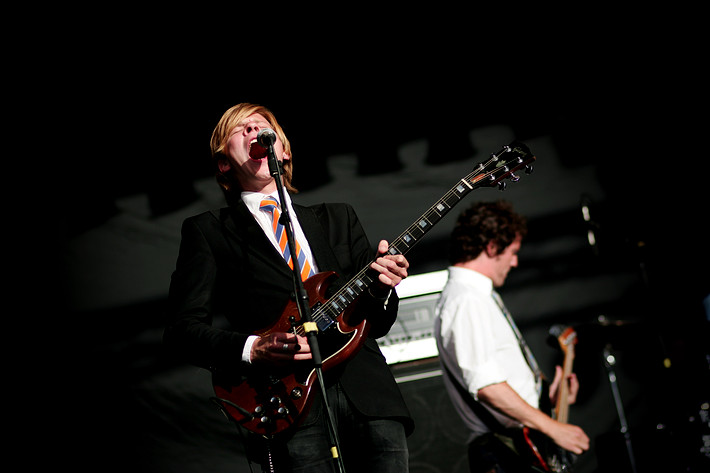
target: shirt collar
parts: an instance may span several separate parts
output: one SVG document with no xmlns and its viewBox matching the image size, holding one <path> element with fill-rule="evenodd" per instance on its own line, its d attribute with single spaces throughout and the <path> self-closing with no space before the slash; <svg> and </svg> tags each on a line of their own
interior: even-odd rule
<svg viewBox="0 0 710 473">
<path fill-rule="evenodd" d="M 256 214 L 260 209 L 260 205 L 261 201 L 268 197 L 273 199 L 281 205 L 279 198 L 278 192 L 274 192 L 273 194 L 265 194 L 258 192 L 248 192 L 246 191 L 241 193 L 241 198 L 245 204 L 252 214 Z M 289 194 L 284 193 L 285 199 L 291 209 L 291 202 Z"/>
<path fill-rule="evenodd" d="M 448 274 L 449 281 L 455 281 L 471 287 L 477 291 L 486 294 L 491 294 L 493 290 L 493 283 L 491 279 L 483 274 L 471 269 L 454 266 L 450 266 L 448 269 L 449 276 Z"/>
</svg>

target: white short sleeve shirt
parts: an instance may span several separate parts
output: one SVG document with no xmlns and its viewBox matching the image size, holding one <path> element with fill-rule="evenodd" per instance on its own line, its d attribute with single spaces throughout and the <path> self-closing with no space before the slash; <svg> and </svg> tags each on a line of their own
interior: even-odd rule
<svg viewBox="0 0 710 473">
<path fill-rule="evenodd" d="M 453 266 L 448 268 L 448 279 L 436 306 L 435 333 L 440 360 L 460 385 L 466 387 L 476 400 L 479 389 L 489 385 L 506 382 L 530 405 L 537 408 L 539 404 L 535 376 L 525 359 L 517 338 L 506 318 L 492 296 L 493 287 L 491 279 L 473 270 Z M 472 416 L 471 409 L 454 387 L 446 382 L 447 389 L 457 410 L 465 421 Z"/>
</svg>

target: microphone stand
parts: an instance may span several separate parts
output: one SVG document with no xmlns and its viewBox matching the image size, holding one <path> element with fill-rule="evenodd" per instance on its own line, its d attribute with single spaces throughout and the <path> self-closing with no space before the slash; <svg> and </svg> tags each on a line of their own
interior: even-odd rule
<svg viewBox="0 0 710 473">
<path fill-rule="evenodd" d="M 293 265 L 293 279 L 295 290 L 297 306 L 302 324 L 304 328 L 311 351 L 314 366 L 327 415 L 328 432 L 331 445 L 331 453 L 338 466 L 340 472 L 345 473 L 344 465 L 340 451 L 339 441 L 332 412 L 329 405 L 322 370 L 322 360 L 317 337 L 317 326 L 312 320 L 308 294 L 304 287 L 301 277 L 301 269 L 298 262 L 289 209 L 285 199 L 285 192 L 282 181 L 283 164 L 279 162 L 275 154 L 273 143 L 267 146 L 269 171 L 276 183 L 279 199 L 282 204 L 280 222 L 284 227 Z"/>
<path fill-rule="evenodd" d="M 624 412 L 623 404 L 617 382 L 617 377 L 615 371 L 616 358 L 611 351 L 611 345 L 607 344 L 603 351 L 603 359 L 611 387 L 613 397 L 620 423 L 620 431 L 623 435 L 626 447 L 632 473 L 637 473 L 636 463 L 631 440 L 631 435 L 627 421 Z"/>
</svg>

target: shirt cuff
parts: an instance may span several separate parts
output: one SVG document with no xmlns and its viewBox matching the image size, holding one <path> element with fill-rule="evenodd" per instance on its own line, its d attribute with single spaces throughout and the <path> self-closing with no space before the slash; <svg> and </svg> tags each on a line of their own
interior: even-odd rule
<svg viewBox="0 0 710 473">
<path fill-rule="evenodd" d="M 259 336 L 256 335 L 252 335 L 247 338 L 244 346 L 242 354 L 241 360 L 248 363 L 251 363 L 251 349 L 253 344 Z"/>
</svg>

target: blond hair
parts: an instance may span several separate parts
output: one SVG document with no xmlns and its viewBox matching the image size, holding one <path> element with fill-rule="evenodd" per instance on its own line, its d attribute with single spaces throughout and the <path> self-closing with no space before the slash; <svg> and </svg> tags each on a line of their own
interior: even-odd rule
<svg viewBox="0 0 710 473">
<path fill-rule="evenodd" d="M 262 115 L 276 133 L 283 145 L 284 153 L 288 155 L 290 159 L 283 161 L 283 175 L 284 187 L 290 192 L 298 192 L 291 184 L 292 176 L 292 155 L 290 143 L 281 127 L 272 112 L 264 106 L 247 103 L 242 103 L 229 108 L 223 115 L 217 124 L 212 134 L 210 145 L 212 157 L 216 160 L 224 158 L 226 154 L 225 149 L 234 129 L 250 116 L 256 114 Z M 228 193 L 241 191 L 239 184 L 232 173 L 223 173 L 217 168 L 216 179 L 219 185 Z"/>
</svg>

